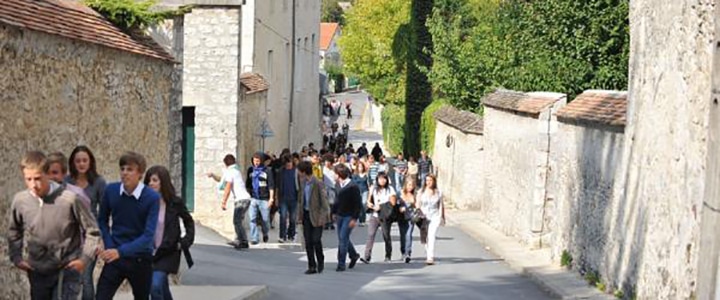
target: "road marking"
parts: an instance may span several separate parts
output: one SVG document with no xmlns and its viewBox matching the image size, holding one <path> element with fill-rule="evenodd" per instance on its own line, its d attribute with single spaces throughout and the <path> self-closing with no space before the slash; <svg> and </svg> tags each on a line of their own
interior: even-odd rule
<svg viewBox="0 0 720 300">
<path fill-rule="evenodd" d="M 355 127 L 355 130 L 362 130 L 364 129 L 364 125 L 366 112 L 370 106 L 371 105 L 367 102 L 366 102 L 363 110 L 360 116 L 360 122 L 357 123 Z"/>
</svg>

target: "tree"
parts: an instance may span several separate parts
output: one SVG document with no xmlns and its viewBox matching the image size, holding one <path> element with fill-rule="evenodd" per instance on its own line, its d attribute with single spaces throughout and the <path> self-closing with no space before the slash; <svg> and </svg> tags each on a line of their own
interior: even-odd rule
<svg viewBox="0 0 720 300">
<path fill-rule="evenodd" d="M 342 25 L 345 25 L 344 13 L 337 0 L 322 0 L 322 11 L 321 18 L 322 22 L 338 23 Z"/>
<path fill-rule="evenodd" d="M 403 42 L 403 34 L 398 34 L 404 31 L 409 23 L 410 11 L 410 2 L 406 0 L 359 0 L 346 16 L 347 23 L 339 40 L 340 49 L 346 73 L 357 77 L 362 83 L 365 89 L 381 104 L 404 104 L 405 98 L 405 79 L 406 67 L 405 56 L 407 52 L 405 48 L 407 43 Z"/>
</svg>

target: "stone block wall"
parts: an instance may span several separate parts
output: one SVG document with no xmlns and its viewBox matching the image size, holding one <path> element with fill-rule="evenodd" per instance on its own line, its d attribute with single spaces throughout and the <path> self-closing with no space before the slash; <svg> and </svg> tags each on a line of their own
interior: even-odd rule
<svg viewBox="0 0 720 300">
<path fill-rule="evenodd" d="M 621 265 L 628 263 L 627 254 L 619 253 L 627 232 L 623 222 L 623 207 L 615 196 L 620 186 L 615 183 L 622 177 L 621 159 L 623 154 L 624 138 L 622 130 L 610 130 L 606 127 L 583 126 L 561 123 L 558 133 L 553 141 L 550 164 L 551 174 L 548 184 L 548 197 L 554 204 L 555 208 L 550 226 L 553 236 L 550 246 L 553 259 L 560 264 L 562 252 L 567 251 L 573 259 L 573 268 L 590 272 L 598 272 L 607 285 L 617 287 L 617 282 L 607 282 L 618 279 L 618 271 Z"/>
<path fill-rule="evenodd" d="M 5 106 L 0 112 L 0 156 L 0 169 L 5 170 L 0 176 L 0 193 L 3 199 L 0 204 L 0 235 L 6 236 L 8 210 L 13 193 L 24 189 L 19 168 L 19 160 L 25 151 L 37 149 L 47 152 L 60 151 L 68 155 L 75 146 L 82 144 L 89 146 L 96 155 L 98 171 L 109 181 L 117 181 L 119 177 L 118 157 L 125 151 L 132 150 L 145 155 L 149 164 L 173 165 L 172 151 L 180 142 L 173 133 L 180 125 L 181 120 L 170 117 L 180 111 L 179 95 L 173 94 L 173 63 L 46 34 L 0 25 L 0 84 L 0 100 Z M 0 282 L 2 299 L 24 299 L 29 295 L 24 275 L 11 266 L 7 257 L 7 243 L 4 237 L 0 242 Z"/>
<path fill-rule="evenodd" d="M 482 204 L 481 198 L 485 189 L 485 179 L 486 163 L 483 148 L 483 135 L 467 133 L 438 120 L 436 128 L 436 140 L 432 157 L 437 174 L 438 186 L 442 192 L 447 205 L 462 209 L 479 209 Z M 447 142 L 450 136 L 450 143 Z"/>
</svg>

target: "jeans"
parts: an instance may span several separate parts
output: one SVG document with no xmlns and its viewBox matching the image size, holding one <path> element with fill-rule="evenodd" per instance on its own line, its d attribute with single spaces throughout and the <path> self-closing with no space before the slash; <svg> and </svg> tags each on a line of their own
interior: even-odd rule
<svg viewBox="0 0 720 300">
<path fill-rule="evenodd" d="M 77 299 L 80 294 L 82 277 L 77 271 L 66 269 L 53 274 L 42 274 L 32 271 L 28 272 L 28 277 L 30 284 L 30 291 L 31 299 L 36 300 L 52 299 L 73 300 Z M 57 297 L 60 293 L 61 297 Z"/>
<path fill-rule="evenodd" d="M 385 245 L 385 258 L 391 258 L 392 249 L 390 233 L 390 227 L 391 223 L 380 221 L 379 218 L 373 215 L 370 218 L 368 222 L 368 236 L 366 245 L 365 250 L 365 259 L 370 259 L 372 252 L 376 235 L 378 229 L 382 228 L 383 238 Z"/>
<path fill-rule="evenodd" d="M 168 278 L 168 274 L 163 271 L 153 271 L 152 277 L 151 296 L 151 300 L 171 300 L 173 299 L 170 291 Z"/>
<path fill-rule="evenodd" d="M 279 208 L 280 212 L 279 228 L 280 239 L 287 239 L 291 240 L 295 238 L 296 232 L 297 208 L 298 204 L 296 200 L 291 199 L 287 199 L 281 203 Z"/>
<path fill-rule="evenodd" d="M 251 199 L 243 199 L 241 200 L 236 200 L 234 204 L 233 223 L 236 236 L 236 241 L 240 243 L 247 243 L 248 241 L 246 231 L 243 225 L 246 214 L 250 205 Z"/>
<path fill-rule="evenodd" d="M 117 290 L 126 278 L 131 285 L 134 300 L 146 300 L 149 296 L 152 284 L 152 276 L 153 274 L 151 258 L 135 258 L 130 257 L 126 258 L 121 258 L 108 264 L 104 265 L 98 282 L 96 300 L 112 300 Z"/>
<path fill-rule="evenodd" d="M 324 256 L 321 239 L 322 237 L 323 227 L 314 227 L 311 222 L 308 211 L 304 211 L 303 218 L 303 233 L 305 241 L 305 248 L 308 259 L 308 268 L 315 270 L 320 266 L 324 266 Z"/>
<path fill-rule="evenodd" d="M 414 224 L 410 221 L 398 221 L 399 226 L 400 230 L 401 239 L 403 236 L 405 241 L 403 246 L 401 246 L 403 254 L 408 257 L 411 257 L 412 249 L 412 237 L 414 229 Z M 399 225 L 403 222 L 405 225 Z"/>
<path fill-rule="evenodd" d="M 253 242 L 257 242 L 260 240 L 260 236 L 258 230 L 256 221 L 259 215 L 262 220 L 262 229 L 263 237 L 268 236 L 270 224 L 269 223 L 269 217 L 270 209 L 268 206 L 268 200 L 261 200 L 252 198 L 249 211 L 250 225 L 250 237 Z"/>
<path fill-rule="evenodd" d="M 93 276 L 94 271 L 96 264 L 96 260 L 92 260 L 86 267 L 82 276 L 82 300 L 95 300 L 95 294 Z"/>
<path fill-rule="evenodd" d="M 347 255 L 349 254 L 350 258 L 355 258 L 360 256 L 355 249 L 350 237 L 353 228 L 348 225 L 353 218 L 349 216 L 343 217 L 338 216 L 337 223 L 337 230 L 339 243 L 338 250 L 338 267 L 344 267 L 346 262 Z"/>
<path fill-rule="evenodd" d="M 359 222 L 364 224 L 366 222 L 367 216 L 366 209 L 367 211 L 367 200 L 369 192 L 370 191 L 363 191 L 361 194 L 362 206 Z"/>
</svg>

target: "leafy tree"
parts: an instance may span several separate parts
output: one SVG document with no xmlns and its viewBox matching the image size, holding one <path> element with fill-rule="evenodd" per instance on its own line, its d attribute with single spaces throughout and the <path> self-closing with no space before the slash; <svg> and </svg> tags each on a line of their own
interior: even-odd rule
<svg viewBox="0 0 720 300">
<path fill-rule="evenodd" d="M 381 104 L 404 104 L 405 98 L 406 65 L 405 61 L 406 49 L 405 34 L 397 34 L 406 31 L 410 15 L 410 2 L 406 0 L 364 0 L 358 2 L 346 15 L 347 24 L 343 29 L 343 33 L 339 41 L 340 48 L 346 74 L 355 76 L 362 82 L 365 89 Z"/>
<path fill-rule="evenodd" d="M 344 13 L 337 0 L 322 0 L 322 7 L 321 18 L 322 22 L 338 23 L 344 26 L 345 22 Z"/>
<path fill-rule="evenodd" d="M 126 31 L 141 30 L 145 29 L 149 26 L 157 24 L 166 19 L 181 15 L 190 11 L 192 7 L 187 5 L 176 10 L 155 11 L 151 8 L 157 3 L 157 0 L 146 0 L 142 1 L 128 0 L 84 0 L 84 3 L 102 15 L 117 27 Z"/>
</svg>

